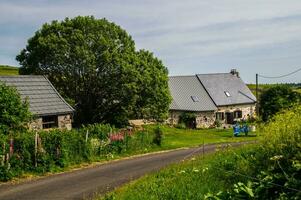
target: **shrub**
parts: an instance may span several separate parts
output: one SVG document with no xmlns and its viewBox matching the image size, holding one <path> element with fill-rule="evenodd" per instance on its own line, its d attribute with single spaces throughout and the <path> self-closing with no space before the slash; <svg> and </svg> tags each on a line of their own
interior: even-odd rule
<svg viewBox="0 0 301 200">
<path fill-rule="evenodd" d="M 116 129 L 108 124 L 91 124 L 82 127 L 81 131 L 84 135 L 85 133 L 86 135 L 87 131 L 90 136 L 99 138 L 101 140 L 106 140 L 109 136 L 109 134 L 116 131 Z"/>
<path fill-rule="evenodd" d="M 163 133 L 162 129 L 158 126 L 154 129 L 154 134 L 153 143 L 159 146 L 161 146 Z"/>
<path fill-rule="evenodd" d="M 185 123 L 181 122 L 182 123 L 178 123 L 175 127 L 179 129 L 186 129 L 186 127 Z"/>
<path fill-rule="evenodd" d="M 96 124 L 92 125 L 89 125 L 80 129 L 68 131 L 66 130 L 54 130 L 38 132 L 38 140 L 37 150 L 35 150 L 35 137 L 36 133 L 31 131 L 19 131 L 9 135 L 0 134 L 0 181 L 6 181 L 14 177 L 19 176 L 26 172 L 41 173 L 52 171 L 56 171 L 66 167 L 84 162 L 89 162 L 95 160 L 111 158 L 124 153 L 137 152 L 147 152 L 149 148 L 153 146 L 153 140 L 155 133 L 153 128 L 135 133 L 129 132 L 126 130 L 118 130 L 109 125 Z M 13 138 L 13 145 L 14 151 L 10 158 L 6 157 L 9 152 L 9 139 Z"/>
<path fill-rule="evenodd" d="M 185 112 L 181 114 L 179 119 L 179 123 L 184 123 L 186 127 L 191 128 L 195 128 L 195 126 L 196 114 L 191 112 Z"/>
<path fill-rule="evenodd" d="M 6 134 L 15 129 L 17 129 L 24 128 L 30 120 L 31 118 L 31 114 L 29 111 L 29 107 L 27 102 L 22 102 L 21 98 L 16 89 L 9 87 L 2 83 L 0 83 L 0 131 Z"/>
<path fill-rule="evenodd" d="M 260 97 L 260 114 L 262 118 L 263 121 L 266 121 L 270 119 L 278 112 L 284 109 L 286 109 L 290 108 L 295 104 L 300 104 L 301 102 L 301 94 L 295 91 L 293 91 L 293 89 L 287 85 L 278 85 L 270 88 L 262 93 Z"/>
</svg>

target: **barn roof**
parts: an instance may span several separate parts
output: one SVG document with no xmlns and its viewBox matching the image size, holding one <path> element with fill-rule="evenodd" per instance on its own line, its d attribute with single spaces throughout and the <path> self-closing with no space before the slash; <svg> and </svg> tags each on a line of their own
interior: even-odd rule
<svg viewBox="0 0 301 200">
<path fill-rule="evenodd" d="M 243 82 L 241 78 L 236 75 L 229 73 L 220 73 L 216 74 L 198 74 L 197 76 L 204 87 L 217 106 L 234 105 L 241 104 L 256 103 L 256 97 L 252 93 L 245 83 Z"/>
<path fill-rule="evenodd" d="M 209 96 L 206 91 L 202 86 L 197 77 L 197 76 L 193 75 L 195 76 L 173 76 L 169 77 L 169 87 L 171 94 L 172 98 L 172 102 L 170 106 L 171 111 L 172 110 L 176 110 L 195 111 L 212 111 L 217 110 L 217 108 Z"/>
<path fill-rule="evenodd" d="M 54 87 L 46 77 L 38 75 L 21 75 L 19 76 L 0 76 L 0 81 L 5 83 L 7 86 L 11 86 L 16 88 L 20 95 L 23 100 L 27 99 L 29 103 L 29 108 L 32 113 L 38 116 L 56 115 L 63 114 L 70 114 L 74 112 L 74 110 L 60 95 Z"/>
</svg>

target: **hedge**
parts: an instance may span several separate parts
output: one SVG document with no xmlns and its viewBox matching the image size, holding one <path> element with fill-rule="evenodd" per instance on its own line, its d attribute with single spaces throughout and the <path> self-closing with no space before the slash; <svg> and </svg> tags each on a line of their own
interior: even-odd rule
<svg viewBox="0 0 301 200">
<path fill-rule="evenodd" d="M 152 142 L 155 135 L 153 129 L 150 129 L 133 133 L 131 130 L 119 130 L 109 125 L 96 124 L 89 125 L 80 129 L 68 131 L 66 130 L 58 130 L 44 131 L 36 133 L 30 131 L 9 135 L 0 134 L 0 181 L 6 181 L 12 178 L 20 176 L 25 173 L 41 173 L 58 171 L 69 166 L 85 162 L 90 162 L 103 159 L 108 159 L 121 154 L 128 154 L 144 152 L 156 145 Z"/>
</svg>

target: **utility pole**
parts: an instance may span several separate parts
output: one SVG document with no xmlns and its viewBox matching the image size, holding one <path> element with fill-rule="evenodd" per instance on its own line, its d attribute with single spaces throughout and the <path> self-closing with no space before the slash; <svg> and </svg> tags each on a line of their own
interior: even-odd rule
<svg viewBox="0 0 301 200">
<path fill-rule="evenodd" d="M 256 107 L 256 113 L 258 117 L 259 115 L 259 104 L 258 89 L 258 75 L 256 72 L 256 98 L 257 102 Z"/>
</svg>

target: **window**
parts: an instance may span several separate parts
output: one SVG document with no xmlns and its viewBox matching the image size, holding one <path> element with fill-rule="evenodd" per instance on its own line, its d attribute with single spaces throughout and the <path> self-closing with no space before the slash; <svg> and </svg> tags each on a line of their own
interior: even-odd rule
<svg viewBox="0 0 301 200">
<path fill-rule="evenodd" d="M 229 92 L 227 91 L 224 92 L 227 97 L 230 97 L 231 96 Z"/>
<path fill-rule="evenodd" d="M 58 127 L 58 117 L 56 116 L 46 116 L 42 117 L 43 130 L 44 129 L 54 128 Z"/>
<path fill-rule="evenodd" d="M 236 111 L 234 111 L 234 118 L 242 118 L 242 111 L 238 110 Z"/>
<path fill-rule="evenodd" d="M 195 102 L 199 102 L 199 100 L 197 96 L 191 96 L 191 97 L 194 103 Z"/>
<path fill-rule="evenodd" d="M 224 120 L 224 112 L 217 112 L 216 115 L 216 120 Z"/>
</svg>

